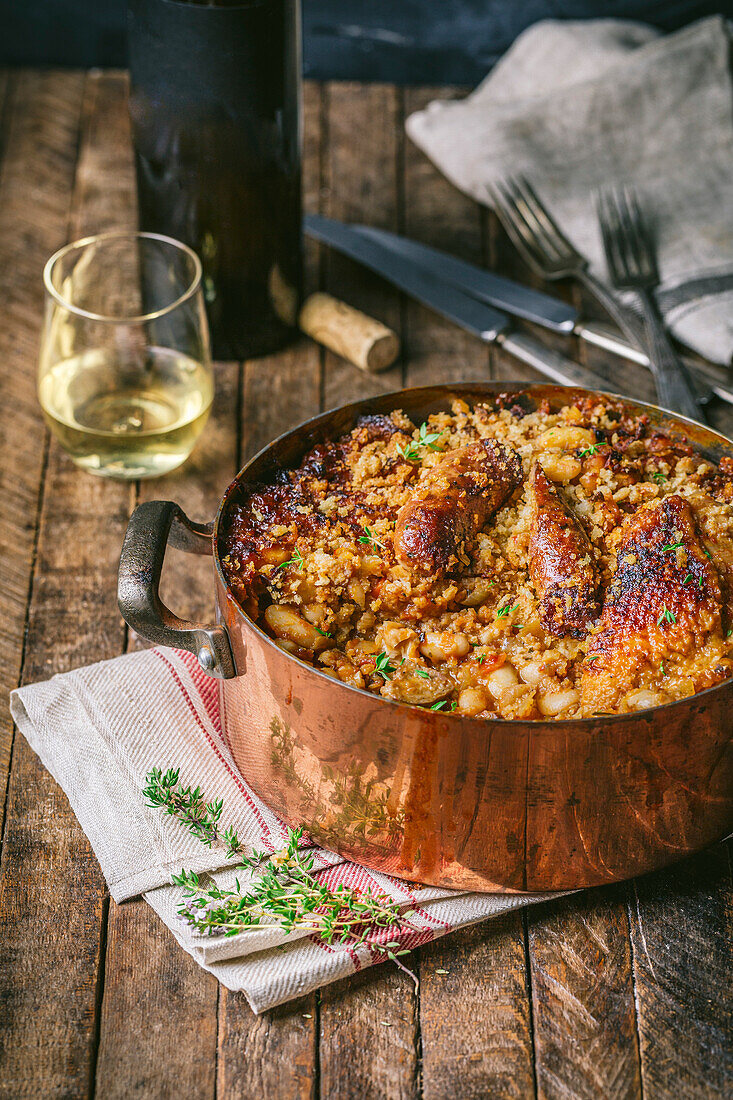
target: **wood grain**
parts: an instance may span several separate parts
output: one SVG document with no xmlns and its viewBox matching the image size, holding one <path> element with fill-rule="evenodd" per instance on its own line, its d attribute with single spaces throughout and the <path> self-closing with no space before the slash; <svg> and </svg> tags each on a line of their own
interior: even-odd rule
<svg viewBox="0 0 733 1100">
<path fill-rule="evenodd" d="M 522 1100 L 534 1096 L 530 1010 L 526 980 L 524 938 L 521 913 L 512 913 L 440 940 L 422 949 L 420 972 L 421 987 L 420 1002 L 423 1090 L 424 1100 L 449 1100 L 458 1096 L 470 1100 L 492 1096 Z"/>
<path fill-rule="evenodd" d="M 724 844 L 670 869 L 643 877 L 627 886 L 634 966 L 643 1087 L 646 1100 L 702 1100 L 733 1095 L 733 985 L 731 951 L 733 940 L 733 896 L 729 855 Z"/>
<path fill-rule="evenodd" d="M 628 1100 L 642 1095 L 636 1031 L 634 997 L 628 927 L 622 903 L 624 888 L 607 888 L 560 900 L 528 912 L 536 1072 L 539 1096 L 548 1100 L 564 1100 L 569 1097 L 605 1097 L 609 1100 Z"/>
<path fill-rule="evenodd" d="M 418 1005 L 412 981 L 388 962 L 324 988 L 321 992 L 320 1021 L 320 1096 L 326 1098 L 359 1098 L 365 1100 L 411 1100 L 419 1095 L 417 1038 L 418 1034 Z"/>
<path fill-rule="evenodd" d="M 0 610 L 3 626 L 0 636 L 0 832 L 2 828 L 12 739 L 12 725 L 8 710 L 8 693 L 18 685 L 22 667 L 27 610 L 34 558 L 40 492 L 46 452 L 46 431 L 36 397 L 36 373 L 39 321 L 43 305 L 42 268 L 48 257 L 66 239 L 81 114 L 83 79 L 79 74 L 42 74 L 3 74 L 0 92 L 2 100 L 2 162 L 0 166 L 0 297 L 4 317 L 0 330 L 0 402 L 5 413 L 0 420 L 0 448 L 4 457 L 0 467 Z"/>
<path fill-rule="evenodd" d="M 13 750 L 0 878 L 0 1033 L 4 1047 L 0 1095 L 14 1098 L 106 1096 L 268 1097 L 534 1097 L 594 1097 L 687 1100 L 727 1095 L 731 1089 L 731 865 L 723 847 L 630 886 L 594 891 L 469 929 L 423 948 L 412 961 L 422 978 L 418 998 L 408 977 L 385 964 L 256 1018 L 242 996 L 222 989 L 182 952 L 141 899 L 109 910 L 100 870 L 61 792 L 20 737 Z M 21 73 L 0 81 L 0 280 L 5 309 L 0 338 L 4 406 L 14 411 L 0 420 L 4 462 L 0 470 L 0 604 L 3 614 L 1 690 L 30 680 L 122 651 L 126 636 L 114 604 L 116 562 L 126 519 L 138 496 L 134 489 L 80 474 L 53 444 L 46 455 L 35 381 L 43 260 L 68 236 L 135 222 L 134 194 L 123 74 Z M 403 115 L 449 90 L 310 83 L 305 90 L 304 195 L 307 209 L 392 228 L 539 285 L 517 259 L 494 218 L 457 193 L 402 136 Z M 402 367 L 372 379 L 304 339 L 282 354 L 244 364 L 218 364 L 215 409 L 200 446 L 184 469 L 139 493 L 178 500 L 195 519 L 210 519 L 223 489 L 243 458 L 322 407 L 401 385 Z M 309 286 L 322 286 L 398 329 L 409 346 L 404 373 L 410 385 L 452 377 L 536 377 L 334 254 L 310 243 L 305 254 Z M 182 615 L 210 615 L 209 562 L 173 553 L 165 565 L 163 595 Z M 649 393 L 650 378 L 637 368 L 573 346 L 576 355 L 635 393 Z M 10 722 L 0 717 L 0 789 L 4 785 L 10 756 Z M 733 413 L 717 405 L 712 418 L 725 432 L 733 429 Z"/>
<path fill-rule="evenodd" d="M 220 989 L 218 1044 L 217 1095 L 223 1097 L 276 1097 L 285 1100 L 304 1100 L 316 1095 L 318 1070 L 318 1008 L 315 994 L 256 1017 L 251 1011 L 243 995 Z M 239 404 L 240 465 L 274 437 L 320 411 L 322 348 L 304 339 L 280 354 L 244 363 Z M 306 138 L 304 145 L 303 186 L 305 207 L 317 211 L 321 181 L 321 86 L 306 84 L 304 99 Z M 306 249 L 306 273 L 312 285 L 317 285 L 320 264 L 319 249 L 311 242 Z"/>
<path fill-rule="evenodd" d="M 11 982 L 12 1009 L 5 1017 L 7 1049 L 11 1053 L 4 1080 L 13 1082 L 16 1096 L 84 1095 L 93 1073 L 106 899 L 106 889 L 95 857 L 64 796 L 21 737 L 14 752 L 8 798 L 8 817 L 0 890 L 3 972 Z M 38 543 L 36 568 L 28 619 L 27 654 L 23 674 L 25 682 L 120 653 L 125 635 L 114 601 L 116 560 L 129 506 L 129 489 L 82 475 L 52 441 L 50 448 Z M 66 124 L 70 76 L 64 75 L 43 104 L 44 122 L 76 148 L 76 131 Z M 86 204 L 86 186 L 80 178 L 74 189 L 70 227 L 72 235 L 98 229 L 99 204 Z M 88 143 L 95 141 L 94 114 L 95 88 L 90 81 L 85 87 L 83 138 L 79 161 L 83 164 Z M 79 86 L 73 85 L 74 103 L 78 100 Z M 62 153 L 66 160 L 74 153 L 66 147 Z"/>
<path fill-rule="evenodd" d="M 406 235 L 474 263 L 482 263 L 483 249 L 480 207 L 447 182 L 420 150 L 407 140 L 404 152 L 404 231 Z M 404 354 L 406 361 L 406 384 L 410 386 L 426 385 L 449 380 L 484 380 L 490 377 L 490 349 L 476 338 L 409 298 L 405 304 Z M 405 116 L 422 109 L 433 99 L 452 97 L 456 90 L 441 88 L 405 89 Z"/>
<path fill-rule="evenodd" d="M 420 952 L 420 1016 L 423 1056 L 423 1087 L 425 1097 L 505 1095 L 524 1096 L 532 1086 L 530 1008 L 525 979 L 524 941 L 521 917 L 513 917 L 442 940 Z M 449 184 L 422 153 L 408 143 L 404 159 L 404 209 L 407 235 L 476 263 L 484 259 L 480 207 Z M 490 349 L 425 307 L 408 300 L 405 313 L 405 338 L 407 342 L 406 385 L 417 385 L 454 380 L 487 379 L 490 375 Z M 405 115 L 422 108 L 431 100 L 451 93 L 447 88 L 405 90 Z M 465 1028 L 467 1018 L 480 1018 L 481 1026 Z"/>
<path fill-rule="evenodd" d="M 328 84 L 324 102 L 325 148 L 323 153 L 322 214 L 348 222 L 362 222 L 395 231 L 400 229 L 398 186 L 402 141 L 402 121 L 398 91 L 390 85 Z M 382 280 L 352 261 L 330 250 L 325 250 L 324 289 L 401 333 L 401 308 L 398 294 Z M 324 407 L 328 408 L 377 393 L 400 388 L 402 381 L 401 363 L 379 375 L 366 375 L 328 352 L 325 357 L 324 390 Z"/>
</svg>

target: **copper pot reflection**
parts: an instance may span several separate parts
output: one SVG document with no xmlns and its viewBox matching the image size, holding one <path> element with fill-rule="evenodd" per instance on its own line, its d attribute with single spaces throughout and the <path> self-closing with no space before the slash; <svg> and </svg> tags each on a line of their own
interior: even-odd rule
<svg viewBox="0 0 733 1100">
<path fill-rule="evenodd" d="M 131 627 L 152 641 L 193 650 L 209 673 L 219 676 L 222 720 L 236 763 L 256 793 L 291 826 L 304 825 L 315 841 L 349 858 L 409 880 L 462 889 L 515 892 L 567 889 L 616 881 L 649 871 L 703 848 L 733 830 L 733 756 L 730 713 L 733 708 L 733 679 L 674 704 L 628 715 L 569 721 L 522 721 L 471 719 L 396 703 L 344 684 L 286 654 L 243 612 L 228 589 L 220 563 L 220 539 L 230 507 L 244 489 L 296 464 L 313 445 L 351 430 L 359 416 L 402 408 L 417 424 L 446 404 L 453 393 L 468 401 L 491 400 L 498 392 L 526 393 L 557 407 L 590 392 L 556 386 L 504 383 L 464 384 L 408 390 L 358 402 L 319 416 L 271 443 L 245 466 L 223 497 L 213 529 L 194 525 L 169 501 L 142 504 L 131 519 L 120 566 L 120 608 Z M 168 537 L 175 546 L 214 554 L 218 625 L 182 623 L 159 603 L 157 582 Z M 714 460 L 733 453 L 733 445 L 716 433 L 647 405 L 625 401 L 632 412 L 645 413 L 672 435 L 685 436 Z"/>
</svg>

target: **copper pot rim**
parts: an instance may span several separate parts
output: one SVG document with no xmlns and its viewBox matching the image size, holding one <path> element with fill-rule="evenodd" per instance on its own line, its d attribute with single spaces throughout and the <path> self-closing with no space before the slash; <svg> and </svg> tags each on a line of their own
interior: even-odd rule
<svg viewBox="0 0 733 1100">
<path fill-rule="evenodd" d="M 345 690 L 402 713 L 419 714 L 436 722 L 447 721 L 473 725 L 477 731 L 490 732 L 494 727 L 525 729 L 529 726 L 540 734 L 563 729 L 569 733 L 586 731 L 599 725 L 605 728 L 613 724 L 639 720 L 646 724 L 661 714 L 684 708 L 713 695 L 729 692 L 733 689 L 733 677 L 695 694 L 662 705 L 622 714 L 598 714 L 588 718 L 562 719 L 508 719 L 500 717 L 479 719 L 441 711 L 431 711 L 417 705 L 392 700 L 333 678 L 314 666 L 310 666 L 277 646 L 273 639 L 246 613 L 232 593 L 222 567 L 219 551 L 219 535 L 228 507 L 246 479 L 247 473 L 268 455 L 273 453 L 286 442 L 298 437 L 308 440 L 308 433 L 325 426 L 339 414 L 353 413 L 355 417 L 367 414 L 373 405 L 394 402 L 393 409 L 400 408 L 399 401 L 442 393 L 444 399 L 485 392 L 486 396 L 499 393 L 545 395 L 591 396 L 619 402 L 631 408 L 649 413 L 661 425 L 684 428 L 684 439 L 694 436 L 701 437 L 698 447 L 704 447 L 706 443 L 733 457 L 733 442 L 716 430 L 650 403 L 638 401 L 617 393 L 549 383 L 490 379 L 485 381 L 471 381 L 402 388 L 333 407 L 305 420 L 273 439 L 250 458 L 232 480 L 222 497 L 212 528 L 213 557 L 217 576 L 230 606 L 273 654 L 290 662 L 306 675 L 317 677 L 336 691 Z M 329 432 L 324 432 L 323 440 L 329 439 Z M 291 468 L 278 465 L 279 469 Z"/>
</svg>

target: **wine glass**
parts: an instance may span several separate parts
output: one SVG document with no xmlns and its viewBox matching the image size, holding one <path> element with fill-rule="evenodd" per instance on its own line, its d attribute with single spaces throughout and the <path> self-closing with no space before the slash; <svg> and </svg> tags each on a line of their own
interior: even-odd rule
<svg viewBox="0 0 733 1100">
<path fill-rule="evenodd" d="M 44 269 L 46 304 L 39 365 L 38 395 L 48 426 L 75 463 L 93 474 L 123 479 L 149 478 L 167 473 L 186 460 L 207 422 L 214 392 L 208 329 L 201 286 L 201 263 L 189 246 L 156 233 L 110 232 L 75 241 L 52 255 Z"/>
</svg>

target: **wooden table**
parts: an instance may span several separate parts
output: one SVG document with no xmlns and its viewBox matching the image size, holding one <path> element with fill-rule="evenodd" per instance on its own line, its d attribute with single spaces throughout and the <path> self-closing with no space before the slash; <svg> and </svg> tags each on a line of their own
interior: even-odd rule
<svg viewBox="0 0 733 1100">
<path fill-rule="evenodd" d="M 0 869 L 1 1095 L 12 1099 L 45 1097 L 328 1098 L 598 1097 L 682 1100 L 721 1095 L 732 1087 L 730 978 L 731 867 L 723 845 L 672 869 L 622 886 L 598 889 L 503 917 L 429 945 L 416 954 L 421 990 L 387 964 L 258 1018 L 183 953 L 144 902 L 110 903 L 99 867 L 65 797 L 12 726 L 4 704 L 0 712 L 0 807 L 3 846 Z M 203 443 L 181 473 L 136 486 L 95 479 L 78 471 L 45 432 L 34 388 L 42 302 L 41 269 L 48 255 L 69 238 L 134 223 L 135 204 L 124 73 L 10 72 L 0 81 L 0 361 L 2 365 L 2 523 L 0 672 L 3 690 L 120 653 L 130 644 L 114 600 L 117 558 L 129 512 L 141 498 L 175 498 L 194 519 L 210 519 L 223 490 L 247 456 L 285 429 L 324 408 L 370 393 L 446 379 L 530 378 L 522 369 L 334 254 L 311 249 L 308 279 L 384 319 L 403 335 L 404 360 L 384 376 L 368 377 L 307 341 L 266 360 L 218 363 L 216 409 Z M 405 115 L 447 89 L 331 84 L 305 88 L 305 198 L 307 209 L 391 228 L 528 279 L 493 219 L 449 186 L 402 134 Z M 186 614 L 210 615 L 208 572 L 203 564 L 199 599 L 189 578 L 200 563 L 189 558 L 171 562 L 167 578 L 172 605 Z M 612 365 L 616 387 L 649 399 L 653 390 L 644 371 Z M 733 415 L 721 405 L 713 415 L 718 426 L 732 433 Z M 597 355 L 592 365 L 603 372 L 609 365 Z"/>
</svg>

